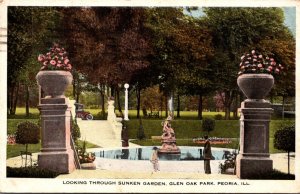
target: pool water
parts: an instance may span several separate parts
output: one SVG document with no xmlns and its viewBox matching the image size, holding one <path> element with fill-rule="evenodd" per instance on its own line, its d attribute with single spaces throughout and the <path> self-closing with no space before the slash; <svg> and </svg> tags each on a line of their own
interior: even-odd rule
<svg viewBox="0 0 300 194">
<path fill-rule="evenodd" d="M 134 148 L 115 149 L 111 150 L 103 150 L 95 153 L 95 156 L 100 158 L 128 160 L 149 160 L 151 156 L 153 151 L 153 147 L 151 146 L 146 146 L 148 147 Z M 159 160 L 172 161 L 178 161 L 178 160 L 182 161 L 203 160 L 203 147 L 192 147 L 184 146 L 180 147 L 179 145 L 180 151 L 181 149 L 181 154 L 159 154 Z M 224 160 L 225 156 L 224 154 L 233 151 L 230 149 L 220 149 L 212 148 L 212 153 L 214 161 L 215 160 Z"/>
</svg>

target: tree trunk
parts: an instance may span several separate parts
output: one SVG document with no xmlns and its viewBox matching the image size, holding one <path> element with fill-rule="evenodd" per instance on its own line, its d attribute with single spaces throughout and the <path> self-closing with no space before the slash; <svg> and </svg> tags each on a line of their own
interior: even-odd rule
<svg viewBox="0 0 300 194">
<path fill-rule="evenodd" d="M 7 110 L 9 115 L 11 115 L 12 110 L 13 98 L 14 91 L 15 85 L 15 83 L 12 83 L 12 84 L 8 86 L 8 90 L 7 101 Z"/>
<path fill-rule="evenodd" d="M 180 118 L 180 96 L 181 95 L 177 94 L 177 118 Z"/>
<path fill-rule="evenodd" d="M 290 152 L 288 150 L 288 174 L 290 174 Z"/>
<path fill-rule="evenodd" d="M 165 106 L 165 117 L 168 117 L 168 98 L 169 97 L 165 96 L 165 103 L 166 101 Z"/>
<path fill-rule="evenodd" d="M 202 107 L 203 103 L 203 97 L 201 93 L 199 94 L 198 105 L 198 119 L 201 120 L 202 120 L 203 116 L 202 117 L 203 105 Z"/>
<path fill-rule="evenodd" d="M 101 115 L 103 120 L 105 116 L 105 94 L 104 96 L 105 90 L 105 86 L 101 85 L 100 86 L 100 90 L 101 104 Z"/>
<path fill-rule="evenodd" d="M 284 121 L 284 108 L 285 102 L 285 98 L 286 97 L 282 96 L 282 118 Z"/>
<path fill-rule="evenodd" d="M 24 86 L 26 87 L 26 97 L 25 98 L 26 102 L 25 100 L 26 113 L 26 117 L 29 117 L 30 112 L 29 111 L 29 94 L 30 96 L 29 90 L 29 86 L 28 85 Z"/>
<path fill-rule="evenodd" d="M 13 101 L 11 114 L 14 115 L 15 115 L 16 111 L 17 104 L 18 100 L 19 87 L 19 83 L 17 83 L 16 93 L 15 93 Z"/>
<path fill-rule="evenodd" d="M 118 103 L 118 109 L 124 119 L 122 109 L 120 101 L 120 91 L 118 90 L 120 90 L 117 86 L 116 90 L 116 94 Z"/>
<path fill-rule="evenodd" d="M 25 167 L 27 167 L 27 156 L 28 148 L 28 144 L 26 144 L 25 158 Z"/>
<path fill-rule="evenodd" d="M 225 91 L 224 94 L 225 92 L 225 97 L 223 98 L 222 99 L 224 105 L 225 111 L 225 120 L 229 120 L 230 118 L 230 109 L 234 94 L 233 95 L 234 91 L 230 90 L 231 91 Z M 221 92 L 220 95 L 222 96 Z"/>
<path fill-rule="evenodd" d="M 161 110 L 160 118 L 162 118 L 163 106 L 163 96 L 161 96 L 160 101 L 160 112 Z"/>
<path fill-rule="evenodd" d="M 237 119 L 238 117 L 238 110 L 237 112 L 239 102 L 238 99 L 238 95 L 239 94 L 235 93 L 235 97 L 234 106 L 233 115 L 234 119 Z"/>
<path fill-rule="evenodd" d="M 140 91 L 141 91 L 139 87 L 137 86 L 136 90 L 137 104 L 137 118 L 140 118 L 140 98 L 141 100 Z"/>
</svg>

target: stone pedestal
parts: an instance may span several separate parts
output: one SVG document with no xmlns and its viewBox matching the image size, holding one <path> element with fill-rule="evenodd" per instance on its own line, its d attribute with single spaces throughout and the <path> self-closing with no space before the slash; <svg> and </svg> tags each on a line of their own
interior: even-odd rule
<svg viewBox="0 0 300 194">
<path fill-rule="evenodd" d="M 270 158 L 269 149 L 269 125 L 271 114 L 273 111 L 269 102 L 264 100 L 250 100 L 248 99 L 241 103 L 240 131 L 240 152 L 237 158 L 237 164 L 236 168 L 237 176 L 242 179 L 250 178 L 254 175 L 263 174 L 270 172 L 273 168 L 273 162 Z"/>
<path fill-rule="evenodd" d="M 46 99 L 41 99 L 41 103 L 38 107 L 40 111 L 41 116 L 42 134 L 41 132 L 42 145 L 41 152 L 38 156 L 38 166 L 41 168 L 47 169 L 61 173 L 71 173 L 75 168 L 74 157 L 74 153 L 70 145 L 70 127 L 71 117 L 70 110 L 71 108 L 67 99 L 65 98 L 50 98 Z"/>
</svg>

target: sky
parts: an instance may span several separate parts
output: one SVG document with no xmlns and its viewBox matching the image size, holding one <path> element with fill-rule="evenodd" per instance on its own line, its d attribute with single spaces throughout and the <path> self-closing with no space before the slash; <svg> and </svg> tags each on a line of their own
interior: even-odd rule
<svg viewBox="0 0 300 194">
<path fill-rule="evenodd" d="M 284 23 L 290 30 L 295 38 L 296 36 L 296 7 L 283 7 L 284 13 L 285 18 Z M 194 16 L 195 17 L 199 17 L 205 15 L 201 8 L 200 7 L 197 11 L 193 11 L 190 13 L 189 13 L 186 11 L 184 11 L 185 14 Z"/>
</svg>

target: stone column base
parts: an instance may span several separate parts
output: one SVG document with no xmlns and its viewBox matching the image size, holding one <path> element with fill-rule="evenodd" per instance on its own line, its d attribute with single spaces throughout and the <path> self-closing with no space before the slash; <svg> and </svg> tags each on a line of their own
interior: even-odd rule
<svg viewBox="0 0 300 194">
<path fill-rule="evenodd" d="M 75 171 L 74 158 L 74 154 L 72 150 L 67 150 L 69 151 L 65 151 L 59 152 L 61 151 L 53 152 L 43 152 L 38 155 L 38 165 L 41 169 L 42 168 L 54 171 L 60 173 L 71 173 L 74 169 Z"/>
<path fill-rule="evenodd" d="M 260 174 L 265 174 L 272 171 L 273 169 L 273 162 L 270 158 L 266 157 L 245 157 L 241 154 L 240 153 L 237 157 L 236 173 L 237 173 L 238 178 L 242 179 L 246 179 L 251 178 Z"/>
</svg>

